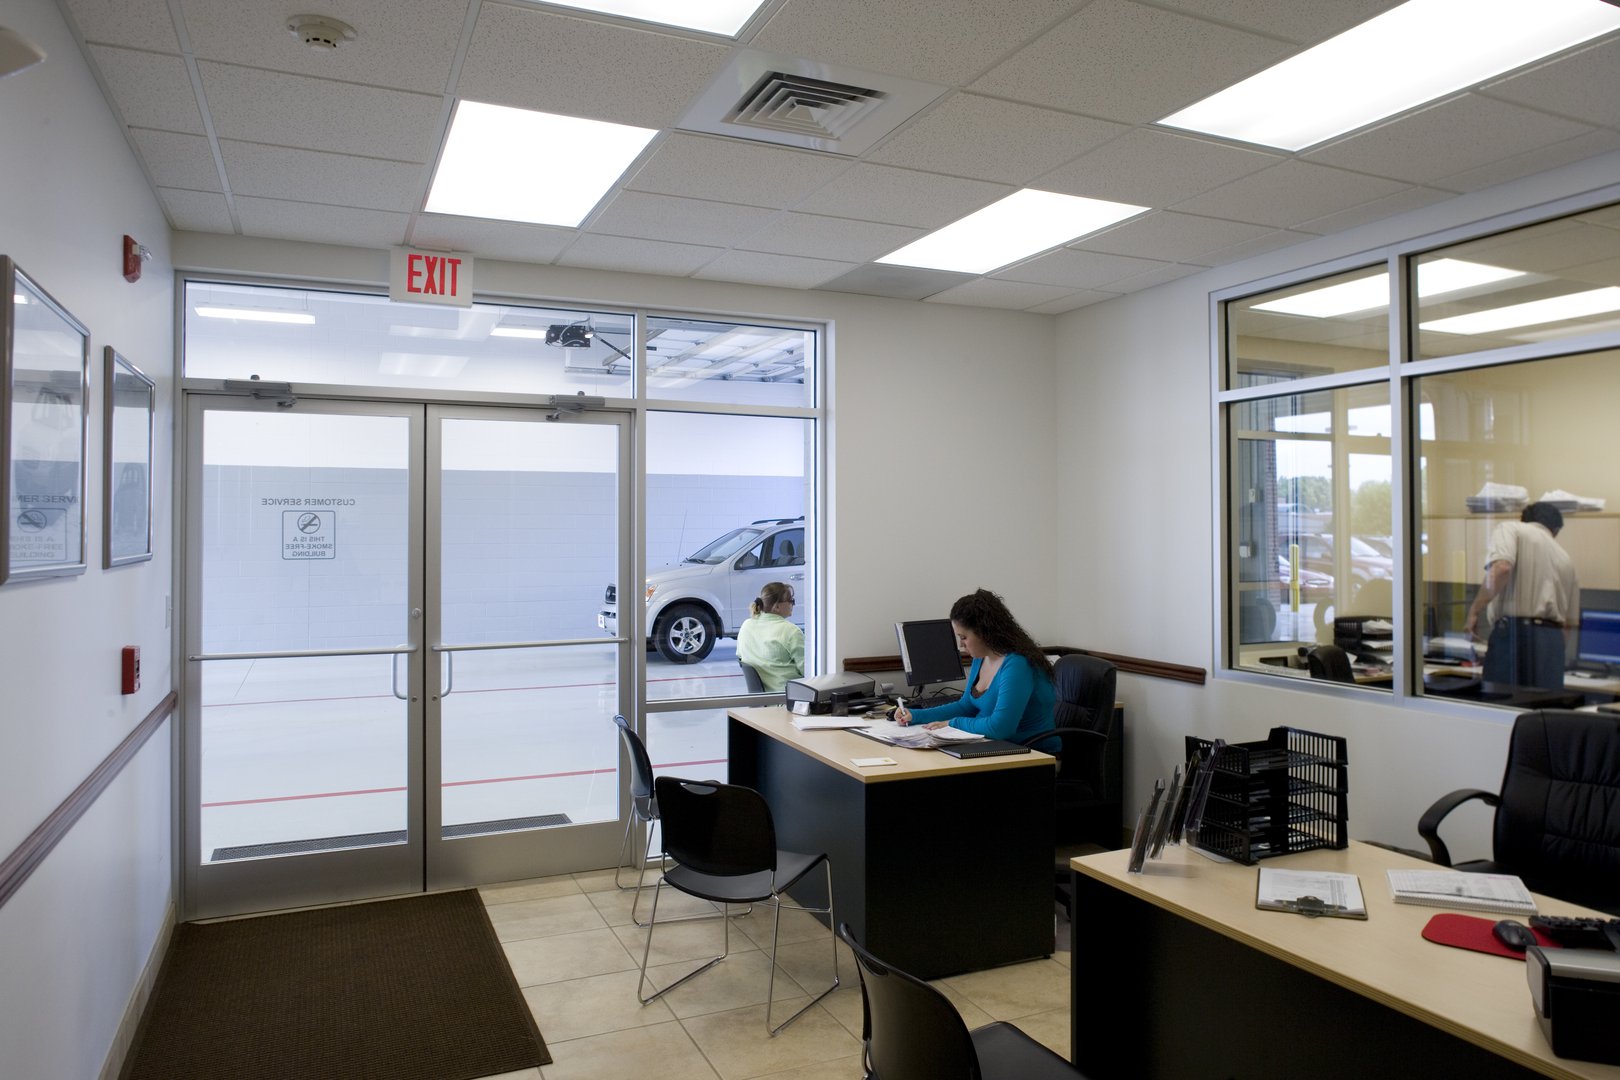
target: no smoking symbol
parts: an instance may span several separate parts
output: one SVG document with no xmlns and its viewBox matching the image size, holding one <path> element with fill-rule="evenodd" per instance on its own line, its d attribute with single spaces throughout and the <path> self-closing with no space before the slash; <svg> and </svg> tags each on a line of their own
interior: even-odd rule
<svg viewBox="0 0 1620 1080">
<path fill-rule="evenodd" d="M 304 513 L 297 519 L 296 527 L 301 533 L 309 534 L 320 532 L 322 523 L 319 515 L 314 513 Z"/>
</svg>

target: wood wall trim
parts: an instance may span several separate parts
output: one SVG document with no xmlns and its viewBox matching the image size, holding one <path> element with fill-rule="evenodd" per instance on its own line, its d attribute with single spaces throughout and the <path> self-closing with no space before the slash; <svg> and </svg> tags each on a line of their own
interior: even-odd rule
<svg viewBox="0 0 1620 1080">
<path fill-rule="evenodd" d="M 125 738 L 97 767 L 0 865 L 0 908 L 19 889 L 150 738 L 173 713 L 178 698 L 172 690 Z"/>
<path fill-rule="evenodd" d="M 1067 646 L 1046 646 L 1047 651 L 1059 654 L 1085 654 L 1109 661 L 1121 672 L 1201 685 L 1205 684 L 1207 677 L 1206 669 L 1167 662 Z M 845 658 L 842 670 L 866 674 L 902 670 L 901 658 L 896 655 Z"/>
</svg>

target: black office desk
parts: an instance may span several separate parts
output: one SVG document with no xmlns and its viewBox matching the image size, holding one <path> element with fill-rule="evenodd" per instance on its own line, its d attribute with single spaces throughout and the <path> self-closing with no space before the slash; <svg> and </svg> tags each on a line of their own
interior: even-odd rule
<svg viewBox="0 0 1620 1080">
<path fill-rule="evenodd" d="M 1055 759 L 1043 753 L 963 760 L 939 753 L 886 746 L 846 731 L 798 732 L 785 708 L 731 709 L 728 731 L 731 781 L 762 791 L 772 808 L 780 846 L 789 850 L 826 851 L 831 859 L 836 918 L 849 923 L 856 939 L 882 959 L 917 977 L 930 979 L 1048 955 L 1053 951 L 1052 816 Z M 812 874 L 793 894 L 803 904 L 822 904 L 822 877 Z M 860 769 L 849 764 L 852 757 L 893 756 L 900 765 Z"/>
</svg>

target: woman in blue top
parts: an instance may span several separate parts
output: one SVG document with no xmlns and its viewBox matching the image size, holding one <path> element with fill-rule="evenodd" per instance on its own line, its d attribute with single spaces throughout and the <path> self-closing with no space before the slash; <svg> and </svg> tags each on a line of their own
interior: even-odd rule
<svg viewBox="0 0 1620 1080">
<path fill-rule="evenodd" d="M 955 702 L 913 712 L 901 705 L 893 716 L 899 724 L 948 725 L 989 737 L 1019 742 L 1054 727 L 1055 691 L 1051 664 L 1027 632 L 1023 630 L 999 596 L 981 588 L 955 602 L 949 615 L 955 634 L 972 661 L 964 694 Z"/>
</svg>

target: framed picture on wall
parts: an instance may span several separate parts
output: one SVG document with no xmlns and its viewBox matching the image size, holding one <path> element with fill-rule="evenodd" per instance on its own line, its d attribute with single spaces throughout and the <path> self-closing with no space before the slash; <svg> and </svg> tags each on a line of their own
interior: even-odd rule
<svg viewBox="0 0 1620 1080">
<path fill-rule="evenodd" d="M 0 548 L 0 583 L 83 573 L 86 569 L 86 529 L 84 512 L 87 382 L 90 332 L 8 258 L 0 255 L 0 282 L 5 302 L 0 303 L 0 431 L 0 504 L 7 515 Z"/>
<path fill-rule="evenodd" d="M 103 512 L 104 568 L 151 560 L 151 482 L 153 455 L 153 418 L 155 406 L 155 383 L 109 345 L 104 350 L 104 489 Z"/>
</svg>

